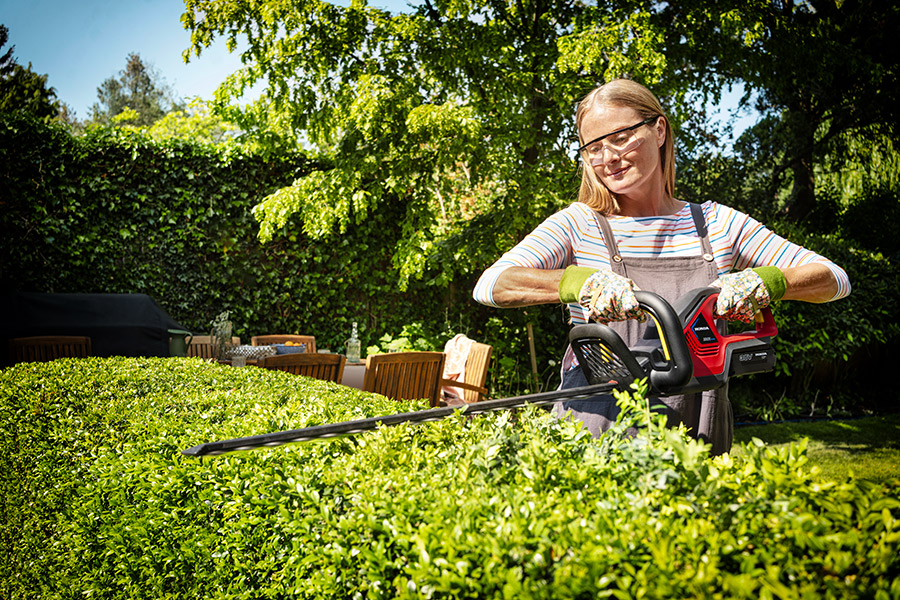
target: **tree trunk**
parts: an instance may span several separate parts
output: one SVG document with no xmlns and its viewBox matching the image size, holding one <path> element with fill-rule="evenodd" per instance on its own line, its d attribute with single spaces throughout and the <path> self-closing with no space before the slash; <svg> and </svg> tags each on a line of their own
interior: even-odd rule
<svg viewBox="0 0 900 600">
<path fill-rule="evenodd" d="M 813 210 L 816 204 L 815 187 L 814 156 L 815 132 L 820 121 L 809 107 L 808 103 L 800 102 L 788 109 L 785 116 L 789 137 L 788 160 L 793 174 L 792 179 L 792 187 L 788 205 L 786 211 L 791 221 L 798 222 L 804 220 Z"/>
</svg>

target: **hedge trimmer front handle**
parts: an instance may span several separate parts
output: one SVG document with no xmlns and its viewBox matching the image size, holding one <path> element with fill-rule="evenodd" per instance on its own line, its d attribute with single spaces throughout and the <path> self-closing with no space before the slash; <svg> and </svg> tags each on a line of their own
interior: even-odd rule
<svg viewBox="0 0 900 600">
<path fill-rule="evenodd" d="M 642 309 L 652 320 L 654 326 L 649 326 L 640 345 L 629 348 L 615 331 L 606 324 L 590 323 L 573 327 L 569 336 L 570 343 L 589 384 L 626 383 L 647 377 L 652 395 L 663 396 L 690 393 L 723 387 L 730 376 L 768 371 L 774 368 L 775 354 L 768 339 L 778 333 L 770 308 L 763 309 L 755 330 L 732 334 L 721 334 L 716 325 L 715 307 L 719 288 L 705 287 L 690 291 L 671 305 L 653 292 L 637 291 L 635 295 Z"/>
</svg>

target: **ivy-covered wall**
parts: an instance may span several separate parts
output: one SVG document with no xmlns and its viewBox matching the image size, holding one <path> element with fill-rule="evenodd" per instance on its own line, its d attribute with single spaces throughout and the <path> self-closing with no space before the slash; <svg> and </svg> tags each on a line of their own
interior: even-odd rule
<svg viewBox="0 0 900 600">
<path fill-rule="evenodd" d="M 315 335 L 319 347 L 341 352 L 353 321 L 359 322 L 363 347 L 404 336 L 424 349 L 439 349 L 453 334 L 461 332 L 495 347 L 489 382 L 494 397 L 534 391 L 538 383 L 532 376 L 527 326 L 531 324 L 540 385 L 555 388 L 566 332 L 565 315 L 558 305 L 501 311 L 477 305 L 470 297 L 475 277 L 486 264 L 462 271 L 476 275 L 451 277 L 434 269 L 403 292 L 397 290 L 398 272 L 390 260 L 406 207 L 399 203 L 386 204 L 362 223 L 327 241 L 312 241 L 301 233 L 298 221 L 281 231 L 272 242 L 260 245 L 251 208 L 267 194 L 318 167 L 300 155 L 249 155 L 238 151 L 183 142 L 159 142 L 134 134 L 103 130 L 82 137 L 12 114 L 0 114 L 0 293 L 15 291 L 44 292 L 147 293 L 173 317 L 196 334 L 207 334 L 213 317 L 229 309 L 236 333 L 245 341 L 255 334 L 296 332 Z M 775 341 L 780 363 L 775 374 L 735 380 L 733 396 L 741 412 L 772 418 L 809 412 L 867 408 L 890 409 L 896 396 L 891 367 L 900 332 L 895 316 L 900 306 L 895 292 L 900 276 L 895 254 L 868 248 L 848 235 L 821 235 L 778 226 L 778 232 L 829 257 L 847 269 L 854 287 L 851 298 L 821 307 L 787 302 L 775 308 L 781 333 Z M 473 234 L 466 244 L 493 243 Z M 490 216 L 473 220 L 474 232 Z"/>
<path fill-rule="evenodd" d="M 80 139 L 26 119 L 7 118 L 0 122 L 0 172 L 4 241 L 0 250 L 0 280 L 6 291 L 148 293 L 177 320 L 196 333 L 207 333 L 213 316 L 230 309 L 237 335 L 300 331 L 323 337 L 323 346 L 335 345 L 354 319 L 372 325 L 409 319 L 409 306 L 393 293 L 391 266 L 378 246 L 390 237 L 390 215 L 382 214 L 332 244 L 316 245 L 289 230 L 272 244 L 262 245 L 255 238 L 257 227 L 250 210 L 264 195 L 314 168 L 303 156 L 255 156 L 182 142 L 155 142 L 139 136 L 107 131 Z M 418 292 L 422 305 L 440 305 L 440 295 Z"/>
<path fill-rule="evenodd" d="M 530 370 L 525 322 L 524 311 L 491 311 L 471 300 L 472 281 L 439 284 L 432 279 L 413 281 L 404 293 L 397 289 L 398 274 L 390 260 L 404 206 L 390 205 L 331 241 L 314 242 L 300 232 L 300 224 L 284 229 L 271 243 L 261 244 L 256 237 L 259 228 L 250 210 L 261 198 L 317 166 L 302 156 L 263 156 L 179 141 L 158 142 L 135 134 L 106 130 L 79 137 L 21 116 L 0 114 L 0 286 L 4 292 L 93 293 L 146 293 L 178 321 L 196 334 L 207 334 L 213 317 L 229 309 L 236 333 L 247 343 L 251 335 L 292 332 L 316 335 L 318 347 L 341 351 L 354 321 L 359 322 L 363 348 L 385 336 L 411 335 L 435 349 L 458 331 L 476 338 L 494 337 L 496 363 Z M 555 342 L 537 344 L 542 366 L 558 353 L 564 332 L 557 309 L 548 309 L 554 318 L 542 320 L 540 311 L 530 311 L 539 339 Z M 508 391 L 524 390 L 514 381 Z"/>
</svg>

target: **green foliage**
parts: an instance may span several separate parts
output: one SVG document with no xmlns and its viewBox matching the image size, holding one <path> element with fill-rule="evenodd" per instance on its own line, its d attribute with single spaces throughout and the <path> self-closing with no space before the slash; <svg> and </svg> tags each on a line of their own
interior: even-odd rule
<svg viewBox="0 0 900 600">
<path fill-rule="evenodd" d="M 772 424 L 738 427 L 735 431 L 735 443 L 751 442 L 754 437 L 762 440 L 770 447 L 790 445 L 805 438 L 809 439 L 807 454 L 811 464 L 821 469 L 823 478 L 839 481 L 849 478 L 864 479 L 878 483 L 887 483 L 900 480 L 900 414 L 887 415 L 843 420 L 799 420 Z"/>
<path fill-rule="evenodd" d="M 402 231 L 392 252 L 401 288 L 424 276 L 435 266 L 450 278 L 475 274 L 483 262 L 454 261 L 444 246 L 462 236 L 469 240 L 468 222 L 480 215 L 492 219 L 503 238 L 522 235 L 522 224 L 547 215 L 543 209 L 563 206 L 576 188 L 575 165 L 566 150 L 573 133 L 573 102 L 603 77 L 627 74 L 652 84 L 660 79 L 666 63 L 643 2 L 626 8 L 609 1 L 593 6 L 561 0 L 543 2 L 427 3 L 397 15 L 357 1 L 345 8 L 319 1 L 269 0 L 249 8 L 218 0 L 189 0 L 182 20 L 192 36 L 192 51 L 198 54 L 220 35 L 233 47 L 247 33 L 247 49 L 241 57 L 245 67 L 221 85 L 216 96 L 218 112 L 247 130 L 262 129 L 284 138 L 305 140 L 332 168 L 308 174 L 267 197 L 256 209 L 261 239 L 268 240 L 298 213 L 308 236 L 326 238 L 360 223 L 395 198 L 406 207 L 399 221 Z M 260 100 L 244 109 L 234 103 L 251 84 L 266 82 Z"/>
<path fill-rule="evenodd" d="M 892 350 L 900 341 L 900 328 L 895 317 L 900 311 L 896 290 L 900 275 L 900 266 L 895 259 L 866 249 L 835 235 L 812 234 L 800 227 L 783 222 L 775 225 L 775 229 L 793 241 L 831 258 L 847 271 L 853 289 L 850 296 L 834 304 L 814 305 L 792 302 L 779 302 L 774 309 L 780 333 L 773 341 L 779 360 L 774 374 L 735 381 L 738 388 L 751 387 L 750 410 L 764 410 L 773 403 L 782 405 L 779 409 L 764 415 L 768 418 L 782 418 L 793 415 L 817 413 L 844 414 L 848 412 L 890 410 L 895 395 L 889 390 L 896 357 Z"/>
<path fill-rule="evenodd" d="M 397 336 L 387 333 L 383 335 L 373 344 L 366 348 L 366 354 L 373 354 L 391 352 L 420 351 L 443 351 L 443 346 L 447 339 L 453 336 L 453 332 L 447 331 L 441 332 L 440 336 L 436 336 L 431 333 L 427 324 L 419 322 L 404 325 Z"/>
<path fill-rule="evenodd" d="M 172 89 L 167 85 L 162 77 L 152 66 L 143 62 L 138 54 L 132 53 L 127 56 L 126 67 L 120 71 L 118 78 L 111 77 L 103 81 L 98 89 L 98 102 L 91 106 L 89 123 L 100 125 L 114 125 L 126 122 L 133 126 L 150 126 L 171 111 L 177 111 L 183 108 L 181 101 L 176 98 Z M 127 119 L 121 118 L 122 112 L 131 111 Z"/>
<path fill-rule="evenodd" d="M 25 67 L 17 63 L 13 55 L 14 46 L 7 49 L 0 57 L 0 112 L 21 111 L 47 121 L 67 117 L 67 107 L 57 99 L 55 89 L 47 86 L 48 75 L 41 75 L 33 71 L 30 63 Z M 0 24 L 0 51 L 8 41 L 8 28 Z"/>
<path fill-rule="evenodd" d="M 771 132 L 780 139 L 761 159 L 773 166 L 767 191 L 770 197 L 786 177 L 790 182 L 789 194 L 784 200 L 792 221 L 803 221 L 815 209 L 817 167 L 827 162 L 826 155 L 835 140 L 845 136 L 866 138 L 874 128 L 883 130 L 896 140 L 897 107 L 895 99 L 900 93 L 900 71 L 889 48 L 900 25 L 900 11 L 894 4 L 873 2 L 795 2 L 785 3 L 736 1 L 712 3 L 687 1 L 666 4 L 660 12 L 660 20 L 666 24 L 666 48 L 672 69 L 684 85 L 709 90 L 714 81 L 741 82 L 748 91 L 743 101 L 748 104 L 752 95 L 755 109 L 770 119 Z M 838 151 L 838 162 L 847 157 Z"/>
<path fill-rule="evenodd" d="M 387 428 L 349 438 L 255 450 L 202 459 L 183 457 L 180 450 L 201 442 L 420 408 L 331 384 L 253 368 L 236 369 L 192 359 L 118 359 L 72 359 L 18 366 L 0 371 L 0 495 L 4 506 L 0 559 L 0 593 L 6 598 L 381 598 L 464 597 L 520 598 L 673 597 L 890 598 L 900 593 L 900 501 L 897 488 L 852 481 L 824 482 L 808 464 L 803 443 L 772 451 L 759 444 L 747 444 L 740 459 L 709 459 L 703 445 L 647 416 L 645 402 L 621 396 L 625 418 L 603 438 L 594 441 L 577 425 L 534 410 Z M 626 433 L 629 424 L 642 427 L 635 439 Z"/>
<path fill-rule="evenodd" d="M 152 138 L 160 140 L 167 139 L 180 139 L 203 143 L 220 144 L 238 137 L 237 127 L 210 114 L 207 103 L 194 98 L 184 110 L 171 111 L 147 128 L 147 132 Z"/>
<path fill-rule="evenodd" d="M 32 71 L 30 62 L 26 68 L 18 64 L 13 64 L 10 75 L 0 78 L 0 111 L 7 112 L 18 110 L 33 115 L 38 118 L 49 121 L 58 116 L 61 110 L 61 104 L 56 98 L 55 90 L 47 85 L 47 75 L 40 75 Z"/>
<path fill-rule="evenodd" d="M 13 65 L 16 65 L 13 56 L 14 47 L 9 47 L 0 57 L 0 77 L 7 77 L 12 71 Z M 4 25 L 0 23 L 0 50 L 7 44 L 9 38 L 8 33 L 8 28 Z"/>
<path fill-rule="evenodd" d="M 132 131 L 100 130 L 79 138 L 20 116 L 0 116 L 0 200 L 5 208 L 0 215 L 4 235 L 0 243 L 0 279 L 4 291 L 148 293 L 177 320 L 193 332 L 207 334 L 212 318 L 223 310 L 231 310 L 236 334 L 248 341 L 250 335 L 269 333 L 314 333 L 321 346 L 339 350 L 350 331 L 350 321 L 366 322 L 368 331 L 376 336 L 427 316 L 444 314 L 443 290 L 422 285 L 406 296 L 395 291 L 396 275 L 382 249 L 391 245 L 397 232 L 390 225 L 397 215 L 388 207 L 334 242 L 315 245 L 299 232 L 285 231 L 272 243 L 262 247 L 256 239 L 256 225 L 250 211 L 257 199 L 315 166 L 300 155 L 263 156 L 243 153 L 230 147 L 211 147 L 180 140 L 154 141 Z"/>
</svg>

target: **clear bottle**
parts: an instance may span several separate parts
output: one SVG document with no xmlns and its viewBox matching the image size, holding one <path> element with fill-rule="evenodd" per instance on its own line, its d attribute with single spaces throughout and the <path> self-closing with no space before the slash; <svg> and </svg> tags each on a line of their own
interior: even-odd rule
<svg viewBox="0 0 900 600">
<path fill-rule="evenodd" d="M 357 334 L 357 322 L 352 322 L 352 330 L 351 337 L 345 342 L 347 362 L 356 363 L 360 362 L 361 344 Z"/>
</svg>

